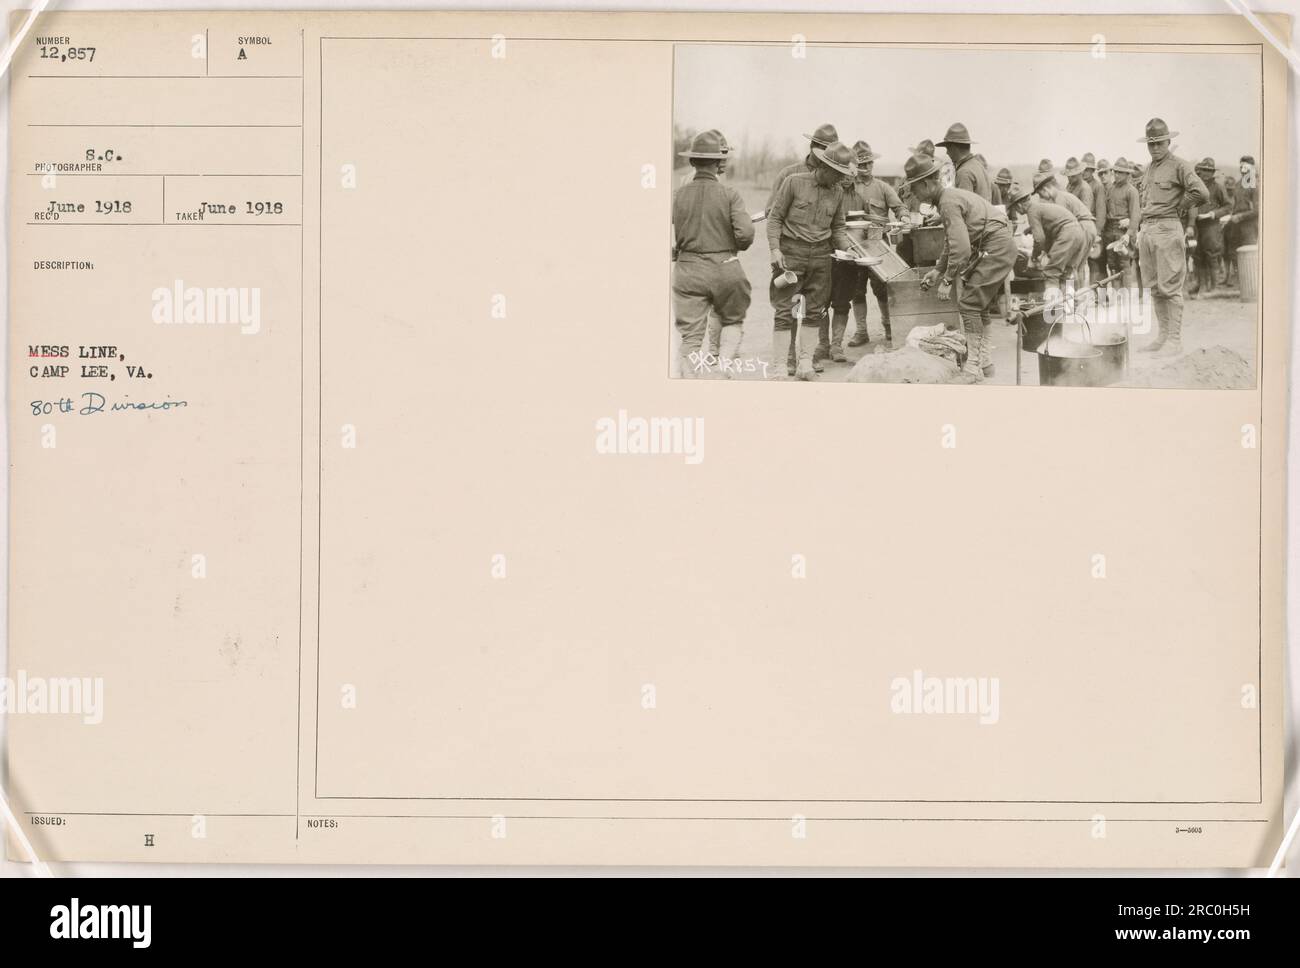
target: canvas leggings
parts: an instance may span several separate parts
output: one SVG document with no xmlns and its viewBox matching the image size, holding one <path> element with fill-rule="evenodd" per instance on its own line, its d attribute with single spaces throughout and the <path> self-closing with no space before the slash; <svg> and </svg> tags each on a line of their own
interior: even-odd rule
<svg viewBox="0 0 1300 968">
<path fill-rule="evenodd" d="M 1163 340 L 1166 335 L 1180 337 L 1183 306 L 1183 289 L 1185 281 L 1187 256 L 1185 234 L 1181 221 L 1174 216 L 1144 222 L 1139 239 L 1139 258 L 1142 283 L 1150 291 L 1152 307 L 1159 327 L 1158 339 Z"/>
</svg>

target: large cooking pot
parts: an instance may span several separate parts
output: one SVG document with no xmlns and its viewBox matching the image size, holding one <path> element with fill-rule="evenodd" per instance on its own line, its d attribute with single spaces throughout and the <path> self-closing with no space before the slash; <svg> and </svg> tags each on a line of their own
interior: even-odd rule
<svg viewBox="0 0 1300 968">
<path fill-rule="evenodd" d="M 1048 330 L 1048 334 L 1042 346 L 1037 350 L 1039 370 L 1039 385 L 1044 386 L 1097 386 L 1096 362 L 1102 358 L 1102 352 L 1091 345 L 1091 332 L 1086 320 L 1080 320 L 1089 332 L 1089 340 L 1085 343 L 1076 343 L 1065 339 L 1063 335 L 1054 341 L 1051 333 L 1063 320 L 1057 320 L 1052 323 Z"/>
<path fill-rule="evenodd" d="M 1127 374 L 1128 360 L 1128 340 L 1124 332 L 1118 330 L 1107 333 L 1100 333 L 1092 336 L 1091 345 L 1101 352 L 1101 357 L 1091 364 L 1093 380 L 1089 385 L 1100 386 L 1107 386 L 1123 380 Z"/>
</svg>

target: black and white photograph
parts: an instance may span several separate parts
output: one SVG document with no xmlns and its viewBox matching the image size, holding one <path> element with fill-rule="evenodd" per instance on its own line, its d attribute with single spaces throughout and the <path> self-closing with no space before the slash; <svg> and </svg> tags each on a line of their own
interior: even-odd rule
<svg viewBox="0 0 1300 968">
<path fill-rule="evenodd" d="M 6 327 L 0 665 L 0 879 L 11 962 L 57 954 L 245 955 L 267 935 L 333 960 L 398 947 L 434 930 L 418 882 L 433 879 L 753 881 L 856 878 L 880 900 L 873 921 L 934 955 L 1130 949 L 1251 955 L 1283 938 L 1300 868 L 1300 666 L 1296 659 L 1295 366 L 1300 0 L 878 0 L 559 4 L 288 0 L 263 10 L 196 0 L 21 0 L 0 59 Z"/>
<path fill-rule="evenodd" d="M 1258 54 L 1237 49 L 1108 47 L 1100 34 L 1090 48 L 845 46 L 680 44 L 675 48 L 671 372 L 678 378 L 840 382 L 1253 389 L 1261 283 L 1257 240 L 1261 215 L 1261 80 Z"/>
</svg>

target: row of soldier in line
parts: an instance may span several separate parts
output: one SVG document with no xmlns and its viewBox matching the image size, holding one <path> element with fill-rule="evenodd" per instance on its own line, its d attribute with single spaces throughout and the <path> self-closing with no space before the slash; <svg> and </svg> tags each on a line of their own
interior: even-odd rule
<svg viewBox="0 0 1300 968">
<path fill-rule="evenodd" d="M 1182 313 L 1189 240 L 1195 239 L 1197 275 L 1206 289 L 1223 279 L 1224 227 L 1232 245 L 1254 244 L 1257 221 L 1254 158 L 1241 158 L 1241 179 L 1230 199 L 1211 158 L 1195 166 L 1171 153 L 1171 139 L 1179 134 L 1154 117 L 1139 140 L 1151 158 L 1146 168 L 1119 157 L 1113 165 L 1071 158 L 1060 174 L 1044 159 L 1028 186 L 1015 185 L 1007 168 L 993 178 L 963 123 L 953 124 L 940 142 L 922 141 L 910 150 L 900 191 L 872 174 L 876 156 L 866 142 L 845 146 L 832 124 L 814 130 L 807 158 L 779 172 L 765 212 L 772 274 L 769 291 L 775 318 L 773 359 L 786 355 L 789 374 L 812 380 L 823 359 L 844 360 L 842 342 L 851 308 L 857 325 L 849 347 L 869 343 L 865 290 L 869 282 L 880 308 L 887 340 L 891 337 L 886 285 L 862 265 L 833 258 L 834 251 L 854 249 L 845 225 L 848 211 L 862 211 L 871 222 L 903 224 L 899 253 L 911 262 L 907 230 L 920 216 L 943 225 L 945 241 L 939 264 L 927 273 L 922 284 L 948 300 L 956 283 L 961 332 L 953 335 L 964 371 L 974 383 L 993 375 L 988 329 L 992 307 L 1019 259 L 1013 229 L 1022 215 L 1034 242 L 1028 258 L 1041 268 L 1048 286 L 1067 287 L 1118 272 L 1127 287 L 1147 286 L 1158 329 L 1156 339 L 1144 349 L 1170 355 L 1181 352 Z M 684 155 L 694 169 L 694 178 L 674 196 L 674 315 L 682 340 L 682 374 L 690 376 L 707 338 L 710 316 L 718 326 L 717 355 L 725 372 L 738 349 L 752 290 L 737 256 L 754 242 L 754 225 L 737 191 L 719 180 L 731 150 L 717 129 L 698 134 Z M 793 308 L 804 306 L 806 324 L 795 326 Z M 946 149 L 947 164 L 936 159 L 935 147 Z"/>
</svg>

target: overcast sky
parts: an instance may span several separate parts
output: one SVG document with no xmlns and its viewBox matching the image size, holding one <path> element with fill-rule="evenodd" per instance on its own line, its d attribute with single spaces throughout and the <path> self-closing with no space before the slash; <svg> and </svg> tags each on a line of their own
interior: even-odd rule
<svg viewBox="0 0 1300 968">
<path fill-rule="evenodd" d="M 738 147 L 747 134 L 752 145 L 769 138 L 773 148 L 806 152 L 806 133 L 825 121 L 836 125 L 843 141 L 866 139 L 881 158 L 876 169 L 883 174 L 900 170 L 909 146 L 925 136 L 939 142 L 951 122 L 963 121 L 992 167 L 1035 163 L 1045 156 L 1059 169 L 1068 158 L 1090 151 L 1113 162 L 1118 155 L 1147 162 L 1146 147 L 1138 142 L 1147 119 L 1159 115 L 1180 135 L 1174 139 L 1176 153 L 1190 160 L 1212 155 L 1221 167 L 1233 167 L 1242 154 L 1260 155 L 1260 77 L 1257 53 L 1109 52 L 1100 60 L 1086 52 L 873 48 L 808 48 L 806 60 L 794 59 L 788 46 L 678 45 L 675 54 L 675 122 L 694 129 L 719 128 Z"/>
</svg>

